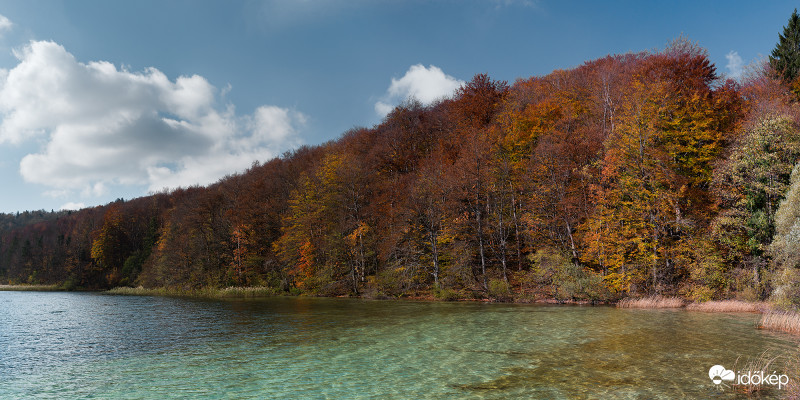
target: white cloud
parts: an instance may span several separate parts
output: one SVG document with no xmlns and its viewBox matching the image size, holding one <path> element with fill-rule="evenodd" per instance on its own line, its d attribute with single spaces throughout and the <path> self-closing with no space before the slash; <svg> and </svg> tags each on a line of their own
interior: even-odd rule
<svg viewBox="0 0 800 400">
<path fill-rule="evenodd" d="M 462 86 L 464 82 L 446 74 L 439 68 L 432 65 L 427 68 L 421 64 L 417 64 L 410 67 L 403 77 L 399 79 L 392 78 L 391 83 L 384 97 L 375 104 L 375 111 L 382 117 L 386 116 L 397 104 L 409 98 L 413 98 L 425 104 L 430 104 L 437 100 L 452 96 L 457 89 Z"/>
<path fill-rule="evenodd" d="M 11 30 L 12 29 L 14 24 L 6 17 L 2 15 L 0 15 L 0 38 L 5 33 Z"/>
<path fill-rule="evenodd" d="M 731 51 L 725 56 L 728 62 L 726 66 L 729 72 L 728 74 L 730 78 L 734 79 L 738 79 L 742 76 L 743 72 L 743 61 L 736 51 Z"/>
<path fill-rule="evenodd" d="M 212 183 L 223 176 L 249 167 L 253 161 L 271 158 L 290 147 L 300 143 L 297 130 L 305 121 L 305 116 L 298 112 L 274 106 L 260 106 L 253 115 L 237 116 L 232 105 L 221 109 L 216 103 L 222 94 L 202 76 L 182 76 L 172 81 L 156 68 L 150 68 L 142 72 L 131 72 L 104 61 L 80 63 L 58 43 L 37 40 L 14 53 L 20 62 L 17 66 L 0 74 L 0 143 L 19 143 L 35 139 L 43 143 L 39 152 L 23 156 L 19 170 L 26 181 L 50 186 L 51 192 L 62 195 L 78 191 L 85 197 L 97 197 L 108 193 L 110 185 L 145 185 L 155 192 L 163 188 Z"/>
<path fill-rule="evenodd" d="M 78 210 L 82 209 L 86 207 L 84 203 L 77 202 L 69 202 L 65 204 L 63 204 L 60 208 L 59 206 L 59 210 L 63 211 L 64 210 Z"/>
</svg>

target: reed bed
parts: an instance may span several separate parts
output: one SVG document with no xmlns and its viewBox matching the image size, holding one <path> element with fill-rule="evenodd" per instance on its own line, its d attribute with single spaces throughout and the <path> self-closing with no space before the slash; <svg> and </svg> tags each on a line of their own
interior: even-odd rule
<svg viewBox="0 0 800 400">
<path fill-rule="evenodd" d="M 60 286 L 56 285 L 0 285 L 0 291 L 56 291 L 63 290 Z"/>
<path fill-rule="evenodd" d="M 119 287 L 108 290 L 104 293 L 115 295 L 150 296 L 169 296 L 192 297 L 219 298 L 256 298 L 276 296 L 281 294 L 274 289 L 269 287 L 228 287 L 219 289 L 213 288 L 193 289 L 161 288 L 145 288 L 140 286 L 138 287 Z"/>
<path fill-rule="evenodd" d="M 761 329 L 766 329 L 780 331 L 796 335 L 800 335 L 800 314 L 789 311 L 771 311 L 763 314 L 758 326 Z"/>
<path fill-rule="evenodd" d="M 687 305 L 686 309 L 692 311 L 711 312 L 741 312 L 762 313 L 767 312 L 770 308 L 766 302 L 750 302 L 738 300 L 723 300 L 721 301 L 709 301 L 701 303 L 694 303 Z"/>
<path fill-rule="evenodd" d="M 275 289 L 268 287 L 229 287 L 221 289 L 216 289 L 216 297 L 235 298 L 247 298 L 270 297 L 280 294 Z"/>
<path fill-rule="evenodd" d="M 649 297 L 635 298 L 625 298 L 617 303 L 617 307 L 622 308 L 636 308 L 653 309 L 676 308 L 680 308 L 685 306 L 684 300 L 677 297 L 653 296 Z"/>
</svg>

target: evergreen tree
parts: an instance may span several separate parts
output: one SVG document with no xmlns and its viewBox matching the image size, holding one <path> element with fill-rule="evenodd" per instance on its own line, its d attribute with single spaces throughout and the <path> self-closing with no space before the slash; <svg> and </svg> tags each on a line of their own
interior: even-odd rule
<svg viewBox="0 0 800 400">
<path fill-rule="evenodd" d="M 791 84 L 797 77 L 800 70 L 800 17 L 795 9 L 789 20 L 788 25 L 784 27 L 783 34 L 779 34 L 779 41 L 769 57 L 770 63 L 772 67 L 784 81 Z"/>
</svg>

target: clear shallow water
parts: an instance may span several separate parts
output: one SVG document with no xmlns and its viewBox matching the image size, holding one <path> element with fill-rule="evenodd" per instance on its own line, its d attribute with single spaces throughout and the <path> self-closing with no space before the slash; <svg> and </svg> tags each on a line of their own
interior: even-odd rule
<svg viewBox="0 0 800 400">
<path fill-rule="evenodd" d="M 796 353 L 797 343 L 788 336 L 753 329 L 758 316 L 747 314 L 711 314 L 669 310 L 622 310 L 611 307 L 596 307 L 368 301 L 345 299 L 279 298 L 260 300 L 213 301 L 154 297 L 130 297 L 80 293 L 0 292 L 0 399 L 54 398 L 148 399 L 179 398 L 392 399 L 635 398 L 734 398 L 733 390 L 720 391 L 708 380 L 708 368 L 719 363 L 731 369 L 737 358 L 755 357 L 767 350 L 773 355 Z"/>
</svg>

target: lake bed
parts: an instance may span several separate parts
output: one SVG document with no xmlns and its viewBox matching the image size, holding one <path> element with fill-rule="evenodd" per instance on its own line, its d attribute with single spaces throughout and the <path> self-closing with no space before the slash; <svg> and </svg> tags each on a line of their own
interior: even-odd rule
<svg viewBox="0 0 800 400">
<path fill-rule="evenodd" d="M 682 310 L 619 309 L 608 306 L 576 306 L 386 301 L 297 297 L 280 297 L 251 300 L 211 300 L 141 296 L 114 296 L 92 293 L 30 292 L 0 292 L 0 398 L 238 398 L 459 399 L 560 398 L 735 398 L 734 390 L 713 384 L 707 375 L 711 365 L 730 367 L 766 352 L 773 356 L 796 356 L 798 340 L 788 335 L 755 329 L 758 314 L 701 313 Z"/>
</svg>

